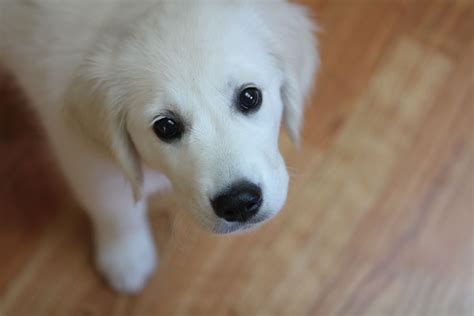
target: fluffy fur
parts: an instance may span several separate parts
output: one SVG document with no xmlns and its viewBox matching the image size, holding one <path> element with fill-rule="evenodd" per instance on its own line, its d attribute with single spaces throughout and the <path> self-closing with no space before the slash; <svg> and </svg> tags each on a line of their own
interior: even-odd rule
<svg viewBox="0 0 474 316">
<path fill-rule="evenodd" d="M 94 229 L 97 267 L 115 289 L 124 292 L 134 292 L 142 288 L 156 264 L 156 255 L 146 216 L 147 196 L 171 184 L 198 223 L 213 233 L 228 233 L 253 227 L 275 215 L 283 206 L 287 193 L 288 177 L 284 163 L 278 149 L 278 135 L 282 119 L 291 138 L 298 143 L 305 96 L 309 91 L 318 62 L 313 25 L 302 7 L 283 1 L 200 1 L 64 0 L 3 0 L 0 4 L 0 61 L 14 73 L 39 115 L 61 168 L 73 191 L 91 218 Z M 231 223 L 216 217 L 210 204 L 211 197 L 242 178 L 261 185 L 264 202 L 258 216 L 249 223 Z M 187 133 L 177 144 L 165 144 L 158 139 L 151 128 L 154 118 L 166 111 L 178 112 L 190 127 Z M 263 91 L 263 104 L 258 112 L 250 116 L 241 115 L 233 107 L 236 89 L 248 83 L 256 84 Z"/>
</svg>

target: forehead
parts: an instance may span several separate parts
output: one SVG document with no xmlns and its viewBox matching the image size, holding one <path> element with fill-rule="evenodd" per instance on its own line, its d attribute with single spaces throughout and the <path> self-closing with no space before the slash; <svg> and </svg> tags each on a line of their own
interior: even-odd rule
<svg viewBox="0 0 474 316">
<path fill-rule="evenodd" d="M 160 87 L 166 87 L 161 92 L 183 96 L 183 89 L 190 92 L 207 91 L 214 89 L 220 90 L 247 83 L 265 85 L 267 80 L 274 76 L 277 69 L 276 62 L 263 37 L 259 32 L 255 31 L 256 26 L 252 18 L 242 9 L 234 11 L 226 10 L 217 4 L 209 17 L 209 11 L 190 10 L 185 16 L 170 23 L 162 21 L 162 28 L 155 41 L 157 47 L 156 56 L 152 67 L 156 68 L 156 81 Z"/>
</svg>

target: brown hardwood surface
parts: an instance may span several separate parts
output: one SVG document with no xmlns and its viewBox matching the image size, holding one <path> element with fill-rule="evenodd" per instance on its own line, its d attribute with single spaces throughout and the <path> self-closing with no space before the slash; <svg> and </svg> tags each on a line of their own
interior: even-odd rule
<svg viewBox="0 0 474 316">
<path fill-rule="evenodd" d="M 281 143 L 292 177 L 289 199 L 283 212 L 273 221 L 259 230 L 242 236 L 213 236 L 200 231 L 185 216 L 175 215 L 180 208 L 170 196 L 159 199 L 150 215 L 161 257 L 160 267 L 145 290 L 137 296 L 120 296 L 108 289 L 92 268 L 89 222 L 65 188 L 27 103 L 6 73 L 0 74 L 0 315 L 374 315 L 474 315 L 474 222 L 473 191 L 474 175 L 473 110 L 474 6 L 471 0 L 307 0 L 323 30 L 319 35 L 323 66 L 307 112 L 303 146 L 298 153 L 284 136 Z"/>
</svg>

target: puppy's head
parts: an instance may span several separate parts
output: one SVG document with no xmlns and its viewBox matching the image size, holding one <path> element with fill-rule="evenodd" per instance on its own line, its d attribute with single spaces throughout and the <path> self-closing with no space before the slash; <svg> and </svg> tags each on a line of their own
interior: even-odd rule
<svg viewBox="0 0 474 316">
<path fill-rule="evenodd" d="M 139 21 L 124 29 L 119 37 L 115 34 L 103 38 L 79 70 L 71 89 L 66 107 L 69 116 L 78 122 L 84 132 L 106 148 L 121 167 L 134 188 L 136 198 L 140 196 L 142 162 L 166 174 L 194 217 L 207 230 L 217 233 L 227 233 L 252 227 L 272 217 L 282 208 L 287 195 L 288 177 L 278 146 L 279 129 L 282 118 L 292 140 L 297 142 L 303 113 L 304 99 L 309 90 L 318 61 L 312 24 L 300 7 L 280 1 L 271 4 L 239 3 L 230 4 L 204 3 L 197 5 L 186 1 L 186 7 L 176 2 L 164 4 L 140 17 Z"/>
</svg>

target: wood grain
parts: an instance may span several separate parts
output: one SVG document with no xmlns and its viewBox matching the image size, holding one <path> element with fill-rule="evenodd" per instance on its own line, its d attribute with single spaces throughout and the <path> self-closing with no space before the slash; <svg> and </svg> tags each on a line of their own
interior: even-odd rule
<svg viewBox="0 0 474 316">
<path fill-rule="evenodd" d="M 292 177 L 289 199 L 284 211 L 273 221 L 258 231 L 241 236 L 217 237 L 202 232 L 183 216 L 172 197 L 161 197 L 150 214 L 161 258 L 160 268 L 142 294 L 130 297 L 118 295 L 109 290 L 95 273 L 92 264 L 89 222 L 66 190 L 27 103 L 6 73 L 0 77 L 0 315 L 375 315 L 474 315 L 474 220 L 473 59 L 474 4 L 468 0 L 306 0 L 301 2 L 311 7 L 324 31 L 320 35 L 323 65 L 308 109 L 302 149 L 298 153 L 283 135 L 281 143 Z"/>
</svg>

